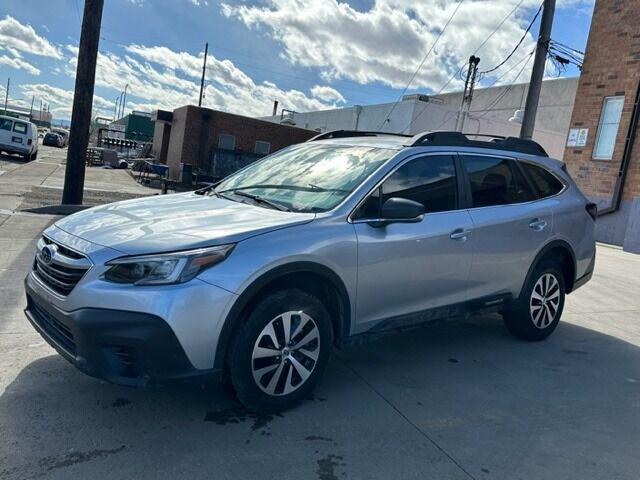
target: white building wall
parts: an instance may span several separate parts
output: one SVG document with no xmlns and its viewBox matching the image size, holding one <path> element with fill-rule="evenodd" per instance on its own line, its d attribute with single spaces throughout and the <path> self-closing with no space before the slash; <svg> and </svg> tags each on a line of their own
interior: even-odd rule
<svg viewBox="0 0 640 480">
<path fill-rule="evenodd" d="M 332 110 L 296 113 L 291 118 L 296 126 L 321 131 L 346 129 L 355 130 L 383 131 L 413 134 L 433 130 L 454 130 L 462 98 L 462 92 L 431 96 L 427 102 L 414 99 L 393 103 L 348 107 Z M 523 109 L 529 84 L 520 84 L 510 86 L 494 87 L 476 90 L 469 114 L 465 121 L 464 131 L 470 133 L 482 133 L 507 136 L 519 136 L 520 124 L 508 121 L 518 109 Z M 566 137 L 569 127 L 578 81 L 578 77 L 544 80 L 537 115 L 534 137 L 554 158 L 562 158 Z M 263 118 L 269 121 L 280 123 L 281 115 Z"/>
</svg>

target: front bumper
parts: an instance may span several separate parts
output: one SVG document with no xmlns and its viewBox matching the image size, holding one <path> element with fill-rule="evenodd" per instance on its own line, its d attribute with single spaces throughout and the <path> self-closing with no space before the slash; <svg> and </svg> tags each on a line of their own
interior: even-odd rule
<svg viewBox="0 0 640 480">
<path fill-rule="evenodd" d="M 103 308 L 82 308 L 69 312 L 65 312 L 54 306 L 41 296 L 25 281 L 27 300 L 26 316 L 40 335 L 66 359 L 86 374 L 114 383 L 131 386 L 147 386 L 167 383 L 172 381 L 196 378 L 203 381 L 218 381 L 222 375 L 220 371 L 196 369 L 190 361 L 172 329 L 162 318 L 151 314 Z"/>
</svg>

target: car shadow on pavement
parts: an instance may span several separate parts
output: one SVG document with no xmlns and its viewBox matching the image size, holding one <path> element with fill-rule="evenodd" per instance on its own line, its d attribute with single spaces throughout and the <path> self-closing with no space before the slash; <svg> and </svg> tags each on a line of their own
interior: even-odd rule
<svg viewBox="0 0 640 480">
<path fill-rule="evenodd" d="M 56 354 L 41 358 L 24 367 L 0 398 L 0 478 L 57 477 L 99 478 L 108 474 L 121 478 L 197 476 L 205 472 L 226 472 L 218 478 L 392 478 L 469 478 L 460 468 L 475 478 L 634 478 L 640 468 L 640 348 L 621 339 L 565 322 L 546 342 L 526 343 L 508 336 L 497 316 L 475 316 L 468 319 L 433 324 L 337 352 L 313 398 L 297 408 L 279 415 L 253 415 L 243 410 L 221 386 L 176 385 L 168 388 L 142 390 L 116 386 L 84 376 Z"/>
</svg>

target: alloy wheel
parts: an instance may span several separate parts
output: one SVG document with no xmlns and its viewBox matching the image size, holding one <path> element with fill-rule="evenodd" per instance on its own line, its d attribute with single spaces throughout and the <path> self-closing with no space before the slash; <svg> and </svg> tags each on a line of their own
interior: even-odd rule
<svg viewBox="0 0 640 480">
<path fill-rule="evenodd" d="M 252 354 L 251 362 L 253 377 L 258 387 L 268 395 L 277 396 L 289 394 L 301 387 L 311 375 L 317 363 L 320 350 L 320 333 L 315 321 L 307 314 L 301 311 L 288 311 L 277 316 L 266 325 L 256 340 Z"/>
<path fill-rule="evenodd" d="M 549 326 L 554 320 L 557 314 L 560 302 L 560 285 L 558 280 L 552 273 L 545 273 L 537 281 L 532 291 L 530 299 L 530 314 L 534 325 L 539 329 L 543 329 Z"/>
</svg>

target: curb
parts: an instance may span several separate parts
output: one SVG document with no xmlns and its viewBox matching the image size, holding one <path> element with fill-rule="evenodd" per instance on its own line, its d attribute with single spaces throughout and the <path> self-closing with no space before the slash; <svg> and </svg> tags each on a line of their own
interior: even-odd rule
<svg viewBox="0 0 640 480">
<path fill-rule="evenodd" d="M 50 205 L 41 207 L 29 208 L 21 210 L 22 212 L 26 212 L 38 214 L 59 215 L 69 215 L 92 207 L 92 205 Z"/>
</svg>

